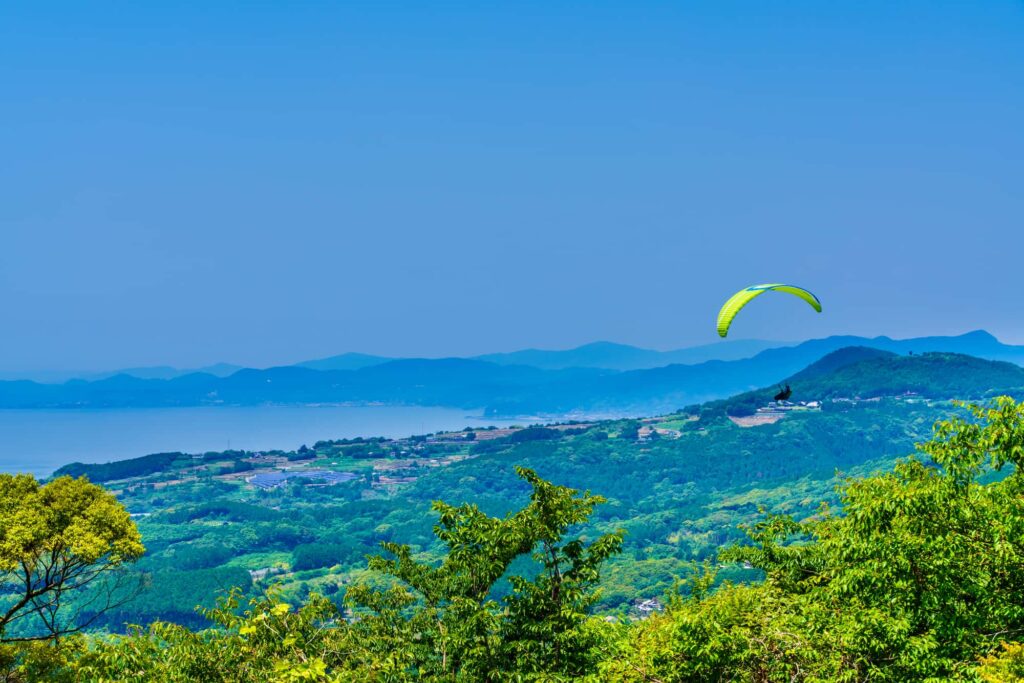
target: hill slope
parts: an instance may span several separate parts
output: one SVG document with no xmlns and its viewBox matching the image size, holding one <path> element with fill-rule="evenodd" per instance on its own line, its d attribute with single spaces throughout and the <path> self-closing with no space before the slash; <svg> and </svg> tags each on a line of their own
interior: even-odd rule
<svg viewBox="0 0 1024 683">
<path fill-rule="evenodd" d="M 645 422 L 660 436 L 638 439 L 636 420 L 602 421 L 573 430 L 537 429 L 489 440 L 487 431 L 477 431 L 474 439 L 318 442 L 313 452 L 280 454 L 280 464 L 236 452 L 195 457 L 164 453 L 121 465 L 75 465 L 62 471 L 101 478 L 136 477 L 116 487 L 131 511 L 152 513 L 138 521 L 150 551 L 139 568 L 152 573 L 154 588 L 123 612 L 109 616 L 109 628 L 162 616 L 195 626 L 202 621 L 180 606 L 210 599 L 191 587 L 208 585 L 208 573 L 227 576 L 240 568 L 257 572 L 275 565 L 285 595 L 337 587 L 362 570 L 365 557 L 384 539 L 407 543 L 428 558 L 438 550 L 432 532 L 431 500 L 470 501 L 494 515 L 521 505 L 527 490 L 511 466 L 524 465 L 553 481 L 607 496 L 584 534 L 626 528 L 625 552 L 608 566 L 602 609 L 629 608 L 635 599 L 661 596 L 692 561 L 712 558 L 719 547 L 742 537 L 737 525 L 759 520 L 758 506 L 803 517 L 813 514 L 822 500 L 834 503 L 835 471 L 856 472 L 887 466 L 927 435 L 933 421 L 952 410 L 946 401 L 884 399 L 871 401 L 829 403 L 825 410 L 794 413 L 773 424 L 744 429 L 714 415 L 711 403 L 697 422 L 675 414 Z M 1024 368 L 952 354 L 901 356 L 878 350 L 851 348 L 836 352 L 789 376 L 794 388 L 809 398 L 830 395 L 916 392 L 950 399 L 961 390 L 979 394 L 1023 382 Z M 244 477 L 253 467 L 262 472 L 283 468 L 354 472 L 354 480 L 326 488 L 293 484 L 263 491 L 245 484 Z M 377 373 L 405 376 L 415 368 L 381 366 Z M 451 361 L 452 365 L 473 372 L 478 362 Z M 437 369 L 429 362 L 420 368 L 423 379 Z M 217 524 L 184 523 L 211 519 Z"/>
<path fill-rule="evenodd" d="M 998 394 L 1024 396 L 1024 368 L 1008 362 L 984 360 L 961 354 L 936 352 L 910 356 L 900 356 L 890 352 L 862 347 L 850 347 L 833 352 L 782 382 L 791 386 L 793 393 L 791 400 L 866 399 L 910 393 L 933 399 L 982 399 Z M 766 387 L 703 405 L 700 410 L 705 414 L 723 411 L 729 415 L 740 416 L 752 414 L 757 408 L 766 405 L 777 391 L 776 387 Z"/>
</svg>

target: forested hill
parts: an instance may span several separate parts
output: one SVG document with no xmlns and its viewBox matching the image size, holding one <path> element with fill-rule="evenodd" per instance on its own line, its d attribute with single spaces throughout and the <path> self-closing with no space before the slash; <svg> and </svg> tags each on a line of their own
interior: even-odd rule
<svg viewBox="0 0 1024 683">
<path fill-rule="evenodd" d="M 778 384 L 789 385 L 793 391 L 792 400 L 863 399 L 911 394 L 934 399 L 982 399 L 997 395 L 1024 396 L 1024 368 L 1008 362 L 986 360 L 955 353 L 928 353 L 904 356 L 881 350 L 863 347 L 851 347 L 835 351 Z M 724 410 L 728 415 L 747 416 L 768 403 L 779 390 L 778 386 L 771 386 L 700 406 L 700 411 L 706 414 Z"/>
<path fill-rule="evenodd" d="M 846 363 L 828 372 L 819 371 L 818 365 L 828 364 L 828 357 L 792 377 L 793 381 L 809 381 L 809 388 L 821 398 L 892 396 L 906 391 L 933 398 L 981 398 L 999 394 L 1014 394 L 1024 391 L 1024 368 L 1008 362 L 984 360 L 965 355 L 952 353 L 928 353 L 914 356 L 878 355 L 852 363 Z"/>
</svg>

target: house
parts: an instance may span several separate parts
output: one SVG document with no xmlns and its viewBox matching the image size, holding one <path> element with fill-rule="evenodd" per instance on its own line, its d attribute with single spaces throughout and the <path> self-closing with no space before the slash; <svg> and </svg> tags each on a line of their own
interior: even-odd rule
<svg viewBox="0 0 1024 683">
<path fill-rule="evenodd" d="M 649 599 L 640 599 L 634 600 L 633 606 L 634 610 L 644 617 L 648 616 L 653 613 L 662 611 L 663 607 L 658 599 L 654 598 Z"/>
</svg>

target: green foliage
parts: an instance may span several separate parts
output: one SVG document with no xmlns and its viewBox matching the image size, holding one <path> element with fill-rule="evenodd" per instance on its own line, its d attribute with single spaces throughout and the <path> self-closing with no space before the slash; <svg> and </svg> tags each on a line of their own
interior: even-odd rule
<svg viewBox="0 0 1024 683">
<path fill-rule="evenodd" d="M 246 522 L 255 522 L 276 521 L 286 516 L 262 506 L 235 501 L 217 500 L 179 507 L 162 513 L 163 520 L 172 524 L 178 524 L 212 517 L 229 521 Z"/>
<path fill-rule="evenodd" d="M 1004 397 L 987 407 L 972 406 L 970 419 L 959 418 L 937 424 L 935 438 L 920 447 L 931 462 L 913 458 L 900 462 L 891 473 L 846 482 L 841 496 L 843 516 L 828 515 L 802 522 L 774 515 L 750 529 L 752 545 L 723 552 L 723 560 L 747 561 L 767 572 L 763 586 L 722 588 L 711 597 L 676 601 L 667 613 L 624 635 L 622 660 L 660 680 L 786 680 L 839 681 L 976 680 L 975 662 L 995 649 L 1001 637 L 1024 633 L 1024 457 L 1024 407 Z M 978 482 L 987 466 L 1011 471 L 988 483 Z M 1014 666 L 1012 650 L 987 666 Z M 631 681 L 627 665 L 613 662 L 608 665 Z"/>
<path fill-rule="evenodd" d="M 123 586 L 118 583 L 121 567 L 137 560 L 144 551 L 138 530 L 121 504 L 109 493 L 84 479 L 59 477 L 42 486 L 31 476 L 2 474 L 0 478 L 0 640 L 52 638 L 79 630 L 92 621 L 88 616 L 110 609 L 125 595 Z M 90 599 L 74 601 L 68 598 L 79 598 L 88 587 Z"/>
<path fill-rule="evenodd" d="M 329 567 L 340 564 L 350 564 L 363 561 L 364 555 L 359 544 L 350 541 L 346 542 L 321 542 L 297 546 L 292 553 L 292 568 L 296 571 L 301 571 Z"/>
<path fill-rule="evenodd" d="M 675 596 L 666 612 L 642 621 L 618 626 L 612 636 L 600 668 L 601 680 L 637 683 L 644 681 L 748 681 L 835 680 L 820 672 L 834 670 L 832 655 L 806 629 L 807 614 L 782 591 L 770 585 L 752 586 L 725 586 L 709 596 L 705 591 L 713 574 L 697 575 L 692 597 L 685 599 Z"/>
<path fill-rule="evenodd" d="M 277 582 L 285 599 L 299 601 L 302 581 L 317 589 L 358 580 L 365 556 L 374 553 L 384 541 L 406 542 L 420 560 L 439 562 L 445 549 L 432 531 L 431 501 L 438 500 L 474 501 L 487 514 L 501 516 L 526 503 L 531 487 L 515 475 L 511 465 L 517 463 L 534 470 L 545 480 L 601 492 L 608 500 L 579 531 L 588 538 L 624 529 L 623 552 L 610 558 L 602 572 L 601 594 L 594 609 L 601 612 L 629 611 L 636 600 L 661 596 L 678 576 L 687 576 L 691 562 L 713 557 L 721 546 L 744 539 L 738 525 L 759 519 L 758 506 L 801 519 L 814 514 L 819 502 L 838 500 L 833 490 L 836 470 L 867 474 L 910 450 L 948 406 L 894 401 L 839 406 L 829 412 L 794 414 L 774 425 L 742 429 L 729 422 L 649 443 L 620 437 L 621 426 L 634 421 L 604 422 L 581 433 L 581 428 L 562 431 L 556 437 L 510 444 L 499 438 L 453 447 L 476 452 L 476 457 L 451 461 L 446 467 L 422 467 L 423 459 L 440 457 L 421 441 L 352 440 L 349 442 L 318 442 L 316 449 L 330 453 L 313 466 L 369 472 L 373 467 L 394 467 L 405 457 L 403 473 L 414 476 L 416 481 L 396 487 L 371 486 L 370 476 L 332 486 L 293 485 L 265 491 L 246 486 L 241 479 L 221 480 L 173 469 L 154 478 L 124 483 L 118 498 L 132 511 L 153 513 L 137 520 L 149 552 L 137 567 L 148 574 L 150 587 L 116 621 L 102 620 L 103 626 L 120 631 L 123 621 L 145 624 L 157 618 L 194 626 L 199 622 L 191 607 L 201 601 L 206 606 L 216 591 L 233 585 L 212 586 L 205 601 L 191 587 L 196 583 L 190 571 L 230 567 L 271 573 L 257 580 L 257 588 Z M 345 459 L 344 450 L 363 444 L 388 453 L 379 459 Z M 759 579 L 760 572 L 741 568 L 724 568 L 717 576 L 743 582 Z M 494 587 L 495 598 L 502 598 L 512 590 L 506 577 Z M 175 608 L 157 596 L 179 596 L 184 601 Z"/>
<path fill-rule="evenodd" d="M 1024 683 L 1024 643 L 1002 643 L 1000 651 L 982 659 L 978 672 L 982 681 L 986 683 Z"/>
<path fill-rule="evenodd" d="M 628 441 L 634 441 L 638 438 L 640 424 L 635 420 L 626 420 L 620 425 L 618 438 Z"/>
<path fill-rule="evenodd" d="M 219 601 L 216 607 L 201 612 L 216 628 L 195 632 L 174 624 L 158 622 L 145 629 L 135 628 L 129 635 L 74 643 L 71 647 L 64 668 L 50 672 L 51 679 L 63 676 L 70 680 L 101 680 L 131 683 L 188 683 L 199 680 L 208 683 L 253 681 L 328 681 L 326 660 L 338 660 L 338 631 L 325 628 L 338 615 L 333 605 L 319 596 L 312 596 L 307 604 L 296 611 L 272 594 L 249 602 L 248 608 L 239 615 L 240 593 L 236 591 Z"/>
<path fill-rule="evenodd" d="M 207 627 L 209 622 L 197 611 L 195 607 L 212 608 L 217 599 L 233 588 L 246 592 L 251 591 L 252 583 L 249 572 L 241 567 L 219 566 L 215 568 L 163 570 L 148 575 L 150 585 L 128 602 L 97 616 L 92 626 L 112 632 L 124 632 L 130 624 L 149 623 L 157 620 L 174 623 L 187 628 L 200 629 Z"/>
<path fill-rule="evenodd" d="M 504 680 L 510 662 L 517 662 L 517 671 L 526 678 L 538 676 L 577 677 L 592 671 L 596 664 L 592 638 L 587 627 L 587 609 L 594 603 L 600 563 L 621 548 L 621 534 L 605 534 L 588 545 L 579 539 L 566 542 L 562 538 L 569 529 L 586 521 L 602 498 L 545 482 L 529 469 L 517 468 L 515 472 L 533 488 L 528 506 L 502 518 L 489 517 L 473 504 L 454 507 L 438 502 L 433 505 L 440 518 L 435 533 L 448 550 L 440 566 L 415 561 L 409 546 L 387 543 L 383 545 L 394 558 L 372 557 L 370 567 L 398 579 L 399 586 L 380 593 L 361 585 L 349 591 L 347 601 L 362 616 L 352 627 L 370 647 L 364 654 L 369 669 L 381 658 L 397 671 L 414 671 L 425 680 Z M 493 587 L 519 557 L 531 553 L 539 570 L 533 578 L 511 575 L 512 593 L 505 598 L 504 609 L 491 597 Z M 386 635 L 403 632 L 407 641 L 399 645 Z"/>
<path fill-rule="evenodd" d="M 1024 386 L 1024 367 L 1007 362 L 989 361 L 961 354 L 936 352 L 912 356 L 876 357 L 856 363 L 845 365 L 827 374 L 815 374 L 808 388 L 822 398 L 860 396 L 864 398 L 899 394 L 908 391 L 935 398 L 969 397 L 978 398 L 990 396 L 995 387 L 1004 392 L 1018 393 Z M 799 372 L 794 381 L 805 374 Z"/>
<path fill-rule="evenodd" d="M 667 609 L 638 620 L 593 616 L 600 599 L 599 575 L 624 546 L 622 532 L 589 534 L 604 498 L 550 483 L 528 467 L 515 470 L 530 499 L 524 507 L 494 516 L 477 504 L 433 503 L 440 554 L 385 540 L 386 555 L 370 558 L 370 573 L 346 589 L 344 613 L 303 580 L 303 604 L 295 610 L 277 588 L 241 607 L 242 593 L 236 590 L 203 614 L 215 627 L 197 632 L 161 621 L 123 636 L 74 636 L 57 648 L 0 650 L 0 662 L 17 679 L 159 681 L 433 681 L 621 681 L 625 683 L 703 681 L 806 681 L 1024 681 L 1024 543 L 1024 405 L 1002 398 L 935 426 L 934 437 L 888 471 L 842 481 L 837 501 L 841 514 L 824 505 L 813 515 L 764 514 L 746 529 L 748 540 L 687 571 L 666 594 Z M 732 492 L 717 504 L 734 509 L 774 495 L 772 488 Z M 722 578 L 735 575 L 734 563 L 749 563 L 764 579 L 747 585 Z M 542 441 L 518 444 L 514 453 L 530 456 Z"/>
<path fill-rule="evenodd" d="M 72 463 L 59 468 L 54 476 L 86 477 L 94 482 L 104 482 L 147 475 L 165 470 L 176 461 L 191 457 L 179 452 L 153 454 L 131 459 L 99 464 Z"/>
<path fill-rule="evenodd" d="M 597 632 L 589 622 L 587 610 L 593 604 L 600 563 L 620 549 L 621 537 L 612 533 L 588 542 L 563 539 L 569 529 L 585 523 L 602 498 L 545 482 L 526 468 L 516 471 L 533 488 L 527 507 L 501 518 L 488 517 L 473 505 L 434 504 L 439 517 L 435 532 L 448 551 L 439 566 L 416 561 L 407 545 L 384 544 L 392 558 L 374 557 L 369 565 L 400 583 L 382 591 L 364 582 L 349 590 L 346 601 L 360 617 L 351 623 L 342 622 L 335 606 L 315 593 L 296 611 L 274 591 L 249 601 L 249 607 L 240 614 L 241 591 L 236 590 L 202 613 L 216 627 L 198 632 L 160 621 L 122 636 L 73 639 L 64 643 L 60 655 L 27 648 L 6 660 L 7 667 L 22 674 L 44 671 L 51 680 L 186 681 L 450 681 L 569 680 L 597 670 Z M 537 572 L 532 579 L 513 575 L 513 591 L 502 606 L 490 596 L 493 587 L 519 557 L 532 554 Z"/>
</svg>

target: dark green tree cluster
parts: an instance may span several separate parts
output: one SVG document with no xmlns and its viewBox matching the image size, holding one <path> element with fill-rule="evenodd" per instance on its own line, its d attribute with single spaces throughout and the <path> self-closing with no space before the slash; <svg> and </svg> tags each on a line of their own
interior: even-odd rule
<svg viewBox="0 0 1024 683">
<path fill-rule="evenodd" d="M 157 453 L 131 459 L 98 464 L 71 463 L 60 468 L 56 471 L 55 476 L 88 477 L 91 481 L 99 483 L 131 477 L 142 476 L 164 471 L 176 461 L 181 460 L 189 460 L 192 456 L 179 452 L 169 452 L 167 453 Z"/>
</svg>

